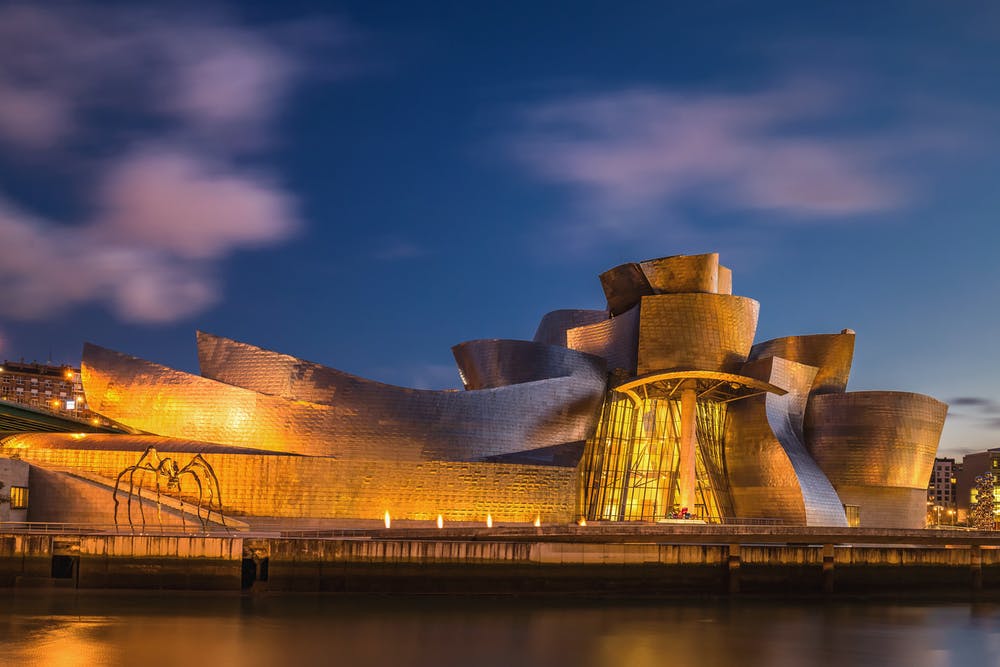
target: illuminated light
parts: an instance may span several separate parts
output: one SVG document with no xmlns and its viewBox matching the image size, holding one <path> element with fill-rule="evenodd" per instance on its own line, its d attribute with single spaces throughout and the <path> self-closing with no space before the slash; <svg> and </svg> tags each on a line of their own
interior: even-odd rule
<svg viewBox="0 0 1000 667">
<path fill-rule="evenodd" d="M 74 372 L 71 370 L 67 370 L 65 374 L 66 379 L 73 379 L 74 377 Z"/>
<path fill-rule="evenodd" d="M 587 523 L 585 518 L 581 517 L 578 521 L 577 524 L 582 527 L 586 527 Z"/>
<path fill-rule="evenodd" d="M 443 528 L 443 516 L 439 514 L 437 518 L 437 522 L 436 522 L 438 530 Z"/>
<path fill-rule="evenodd" d="M 59 400 L 58 399 L 54 399 L 49 403 L 53 406 L 51 407 L 57 408 L 61 405 Z"/>
<path fill-rule="evenodd" d="M 486 518 L 486 524 L 487 528 L 492 528 L 493 526 L 493 522 L 492 515 L 488 513 L 487 517 Z"/>
<path fill-rule="evenodd" d="M 76 409 L 76 402 L 73 400 L 67 400 L 65 403 L 65 409 L 70 411 Z"/>
<path fill-rule="evenodd" d="M 389 529 L 391 526 L 391 519 L 390 514 L 388 510 L 386 510 L 384 516 L 384 524 L 386 529 Z"/>
<path fill-rule="evenodd" d="M 535 528 L 541 527 L 541 524 L 540 515 L 536 515 L 533 524 Z"/>
<path fill-rule="evenodd" d="M 99 419 L 95 417 L 91 419 L 91 423 L 95 425 L 98 425 L 99 423 Z"/>
<path fill-rule="evenodd" d="M 70 437 L 75 440 L 81 440 L 86 438 L 86 434 L 84 433 L 72 433 L 71 432 Z"/>
</svg>

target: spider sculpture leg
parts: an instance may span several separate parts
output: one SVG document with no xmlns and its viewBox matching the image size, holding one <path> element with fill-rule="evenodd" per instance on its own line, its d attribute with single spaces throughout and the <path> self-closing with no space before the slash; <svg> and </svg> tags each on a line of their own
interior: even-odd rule
<svg viewBox="0 0 1000 667">
<path fill-rule="evenodd" d="M 127 499 L 127 517 L 129 522 L 130 528 L 135 528 L 132 521 L 131 508 L 132 499 L 135 489 L 135 475 L 136 471 L 151 471 L 155 473 L 160 464 L 160 459 L 154 447 L 150 446 L 143 453 L 139 458 L 134 465 L 128 467 L 120 473 L 116 481 L 115 489 L 113 493 L 113 498 L 115 505 L 115 525 L 118 526 L 118 511 L 119 505 L 118 494 L 122 478 L 127 474 L 129 478 L 129 491 Z M 140 509 L 142 502 L 140 494 Z"/>
<path fill-rule="evenodd" d="M 202 516 L 202 509 L 204 490 L 201 481 L 196 472 L 185 467 L 182 471 L 178 473 L 178 478 L 189 474 L 194 480 L 198 491 L 198 500 L 196 506 L 196 516 L 201 524 L 202 530 L 206 530 L 207 522 L 206 518 Z"/>
<path fill-rule="evenodd" d="M 122 479 L 125 475 L 130 474 L 134 471 L 135 466 L 130 466 L 126 468 L 117 476 L 115 486 L 113 493 L 114 511 L 114 519 L 116 527 L 118 526 L 118 511 L 120 503 L 118 496 Z"/>
<path fill-rule="evenodd" d="M 188 472 L 200 473 L 195 476 L 201 481 L 203 477 L 206 485 L 209 498 L 207 507 L 206 520 L 210 520 L 212 510 L 215 509 L 221 523 L 225 527 L 225 520 L 222 511 L 222 504 L 221 493 L 218 479 L 212 467 L 199 452 L 181 471 Z"/>
<path fill-rule="evenodd" d="M 143 484 L 143 476 L 140 474 L 137 486 L 137 495 L 139 503 L 139 510 L 141 522 L 141 526 L 144 531 L 146 523 L 144 512 L 144 505 L 142 496 Z"/>
</svg>

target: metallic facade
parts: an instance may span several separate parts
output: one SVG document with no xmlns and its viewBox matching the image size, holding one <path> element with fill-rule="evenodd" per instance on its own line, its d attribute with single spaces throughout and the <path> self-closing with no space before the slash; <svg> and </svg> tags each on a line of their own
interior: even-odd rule
<svg viewBox="0 0 1000 667">
<path fill-rule="evenodd" d="M 840 494 L 844 503 L 861 507 L 861 525 L 908 527 L 922 526 L 926 515 L 926 490 L 948 406 L 930 397 L 914 393 L 872 391 L 819 395 L 810 400 L 805 422 L 806 441 L 812 455 Z M 873 517 L 864 509 L 890 502 L 894 511 L 877 508 Z"/>
<path fill-rule="evenodd" d="M 465 390 L 488 389 L 561 377 L 580 375 L 602 378 L 607 369 L 604 359 L 563 347 L 526 341 L 490 339 L 470 341 L 456 345 L 452 349 Z"/>
<path fill-rule="evenodd" d="M 58 489 L 62 503 L 45 502 L 37 493 L 28 520 L 113 524 L 113 492 L 116 476 L 135 461 L 150 442 L 158 442 L 157 449 L 181 461 L 201 453 L 216 471 L 227 523 L 237 520 L 253 525 L 256 519 L 281 519 L 284 526 L 295 520 L 309 521 L 350 518 L 381 519 L 387 510 L 395 518 L 433 521 L 440 513 L 446 521 L 484 521 L 488 513 L 497 521 L 542 522 L 570 522 L 576 515 L 576 470 L 567 467 L 518 465 L 487 462 L 391 461 L 311 457 L 219 447 L 205 449 L 197 443 L 172 443 L 164 437 L 151 441 L 148 436 L 88 436 L 85 440 L 57 439 L 55 434 L 30 434 L 0 440 L 0 456 L 14 455 L 31 466 L 31 480 L 44 479 L 47 492 L 62 479 L 65 493 Z M 179 499 L 191 503 L 198 502 L 193 490 L 185 486 Z"/>
<path fill-rule="evenodd" d="M 598 360 L 574 375 L 497 388 L 463 392 L 413 390 L 369 381 L 327 367 L 204 333 L 198 339 L 203 378 L 91 345 L 85 347 L 83 363 L 84 382 L 92 405 L 108 417 L 136 429 L 157 434 L 304 455 L 393 460 L 422 460 L 477 461 L 514 456 L 555 465 L 576 465 L 581 444 L 593 430 L 604 389 L 604 373 Z M 567 460 L 566 451 L 576 451 L 576 460 Z"/>
<path fill-rule="evenodd" d="M 863 525 L 915 525 L 922 520 L 925 488 L 947 406 L 925 396 L 887 392 L 845 393 L 853 356 L 854 332 L 778 338 L 753 345 L 760 306 L 754 299 L 732 295 L 732 272 L 713 254 L 661 258 L 617 266 L 600 276 L 607 310 L 556 310 L 543 317 L 532 340 L 473 340 L 453 347 L 463 391 L 425 391 L 383 384 L 285 354 L 199 331 L 197 340 L 201 376 L 186 373 L 90 344 L 83 350 L 82 379 L 90 408 L 135 434 L 21 434 L 0 442 L 0 453 L 16 455 L 46 473 L 46 488 L 55 489 L 54 472 L 83 475 L 90 485 L 111 482 L 151 446 L 180 460 L 200 454 L 216 474 L 226 517 L 377 518 L 387 511 L 396 518 L 481 520 L 484 514 L 509 521 L 632 520 L 775 520 L 793 524 L 846 526 L 846 504 Z"/>
<path fill-rule="evenodd" d="M 563 309 L 547 313 L 541 320 L 533 338 L 534 342 L 552 345 L 559 345 L 565 347 L 570 347 L 567 338 L 567 332 L 571 329 L 604 321 L 610 317 L 608 311 L 598 310 Z"/>
<path fill-rule="evenodd" d="M 726 460 L 729 466 L 737 515 L 747 517 L 778 518 L 793 523 L 803 523 L 807 525 L 847 526 L 843 505 L 835 490 L 804 444 L 803 427 L 804 413 L 810 387 L 817 372 L 815 368 L 777 357 L 770 357 L 747 363 L 742 370 L 747 375 L 760 378 L 785 389 L 785 393 L 767 392 L 733 404 L 729 411 L 726 427 Z"/>
<path fill-rule="evenodd" d="M 784 337 L 770 340 L 755 344 L 750 351 L 749 359 L 759 359 L 769 357 L 779 357 L 818 368 L 817 373 L 810 390 L 811 394 L 845 392 L 852 364 L 855 340 L 855 333 L 849 330 L 845 330 L 839 334 L 822 334 Z"/>
<path fill-rule="evenodd" d="M 654 293 L 659 294 L 704 292 L 709 293 L 718 293 L 719 256 L 716 252 L 702 255 L 678 256 L 642 261 L 639 265 Z"/>
<path fill-rule="evenodd" d="M 638 342 L 639 306 L 634 307 L 618 315 L 593 324 L 578 326 L 566 332 L 567 346 L 572 349 L 602 357 L 606 360 L 609 370 L 621 369 L 630 374 L 635 374 Z"/>
<path fill-rule="evenodd" d="M 749 298 L 727 295 L 693 293 L 689 294 L 667 294 L 642 297 L 636 372 L 640 375 L 660 370 L 716 370 L 726 372 L 736 372 L 749 354 L 756 329 L 759 303 Z"/>
</svg>

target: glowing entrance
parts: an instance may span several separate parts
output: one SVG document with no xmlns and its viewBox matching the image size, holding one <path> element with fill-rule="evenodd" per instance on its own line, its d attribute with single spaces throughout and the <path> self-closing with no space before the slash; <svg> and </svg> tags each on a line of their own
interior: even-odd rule
<svg viewBox="0 0 1000 667">
<path fill-rule="evenodd" d="M 591 520 L 656 520 L 682 516 L 685 509 L 693 517 L 715 523 L 734 515 L 725 462 L 725 424 L 728 403 L 765 392 L 786 393 L 783 389 L 756 379 L 732 374 L 702 371 L 654 373 L 620 384 L 608 392 L 597 431 L 587 444 L 582 472 L 583 512 Z"/>
</svg>

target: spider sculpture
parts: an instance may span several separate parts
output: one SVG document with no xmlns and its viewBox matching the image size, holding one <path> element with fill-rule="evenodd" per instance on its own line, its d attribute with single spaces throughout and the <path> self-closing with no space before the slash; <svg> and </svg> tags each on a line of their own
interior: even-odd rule
<svg viewBox="0 0 1000 667">
<path fill-rule="evenodd" d="M 126 513 L 129 526 L 134 529 L 133 514 L 133 499 L 137 500 L 139 515 L 142 527 L 147 524 L 143 505 L 142 490 L 151 473 L 153 478 L 152 483 L 156 493 L 157 517 L 162 526 L 159 499 L 161 488 L 179 496 L 182 490 L 182 479 L 189 476 L 197 489 L 197 517 L 205 530 L 214 509 L 224 527 L 225 521 L 221 511 L 222 505 L 218 479 L 213 469 L 200 453 L 196 455 L 183 467 L 179 467 L 174 459 L 167 457 L 161 458 L 154 447 L 149 446 L 135 464 L 126 468 L 118 475 L 113 493 L 115 526 L 119 526 L 119 492 L 125 493 L 123 481 L 127 482 Z"/>
</svg>

